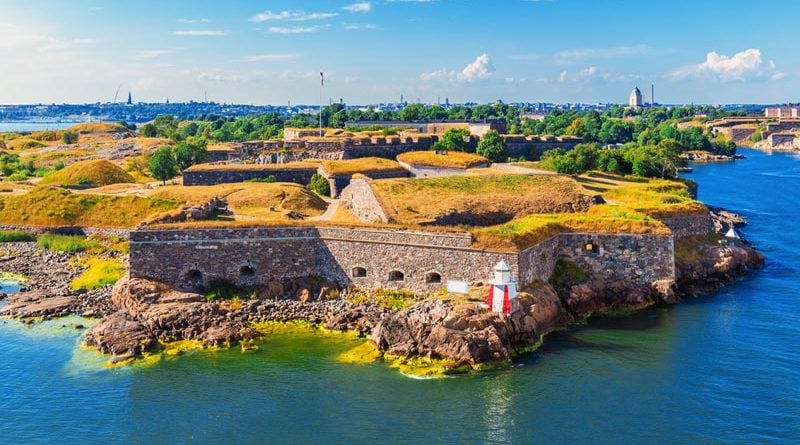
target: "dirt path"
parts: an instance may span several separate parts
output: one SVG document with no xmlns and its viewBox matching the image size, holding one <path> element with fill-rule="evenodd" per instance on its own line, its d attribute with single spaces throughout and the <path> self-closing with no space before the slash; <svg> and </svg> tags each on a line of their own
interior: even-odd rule
<svg viewBox="0 0 800 445">
<path fill-rule="evenodd" d="M 339 207 L 339 199 L 332 199 L 327 203 L 329 204 L 325 212 L 321 215 L 313 217 L 307 218 L 307 220 L 312 221 L 327 221 L 331 220 L 336 213 Z"/>
</svg>

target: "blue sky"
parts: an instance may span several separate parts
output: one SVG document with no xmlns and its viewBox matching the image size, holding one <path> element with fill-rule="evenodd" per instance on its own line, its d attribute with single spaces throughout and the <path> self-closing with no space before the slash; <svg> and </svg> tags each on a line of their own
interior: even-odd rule
<svg viewBox="0 0 800 445">
<path fill-rule="evenodd" d="M 800 1 L 702 1 L 522 0 L 240 1 L 198 1 L 0 0 L 0 103 L 110 102 L 118 85 L 123 83 L 121 97 L 130 89 L 136 101 L 202 100 L 205 91 L 213 101 L 262 104 L 318 103 L 320 70 L 326 73 L 325 97 L 356 104 L 398 100 L 402 93 L 408 101 L 435 102 L 448 96 L 452 102 L 474 101 L 623 102 L 636 84 L 649 96 L 649 84 L 655 83 L 656 101 L 670 103 L 796 102 L 800 79 L 800 59 L 797 55 Z"/>
</svg>

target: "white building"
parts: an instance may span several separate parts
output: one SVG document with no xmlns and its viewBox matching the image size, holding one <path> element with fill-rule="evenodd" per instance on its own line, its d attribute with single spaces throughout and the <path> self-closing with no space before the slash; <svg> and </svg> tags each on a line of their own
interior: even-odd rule
<svg viewBox="0 0 800 445">
<path fill-rule="evenodd" d="M 643 98 L 640 90 L 636 86 L 631 93 L 629 99 L 629 106 L 632 108 L 637 108 L 643 106 Z"/>
</svg>

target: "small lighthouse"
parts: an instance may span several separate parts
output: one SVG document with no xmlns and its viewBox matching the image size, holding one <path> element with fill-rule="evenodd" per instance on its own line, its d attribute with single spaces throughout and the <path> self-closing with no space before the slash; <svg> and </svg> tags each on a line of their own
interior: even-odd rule
<svg viewBox="0 0 800 445">
<path fill-rule="evenodd" d="M 494 279 L 489 282 L 490 286 L 486 303 L 491 311 L 495 313 L 504 313 L 508 315 L 519 310 L 519 304 L 517 294 L 516 282 L 511 279 L 511 268 L 503 259 L 493 267 L 494 275 Z"/>
</svg>

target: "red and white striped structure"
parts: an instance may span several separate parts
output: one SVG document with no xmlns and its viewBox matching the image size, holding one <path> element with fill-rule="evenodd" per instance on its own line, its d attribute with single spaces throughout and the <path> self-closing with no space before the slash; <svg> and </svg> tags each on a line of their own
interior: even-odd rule
<svg viewBox="0 0 800 445">
<path fill-rule="evenodd" d="M 519 309 L 519 304 L 517 294 L 516 282 L 511 279 L 511 267 L 503 260 L 493 267 L 494 275 L 494 279 L 489 282 L 490 286 L 486 303 L 489 307 L 489 310 L 495 313 L 503 313 L 509 315 Z"/>
</svg>

